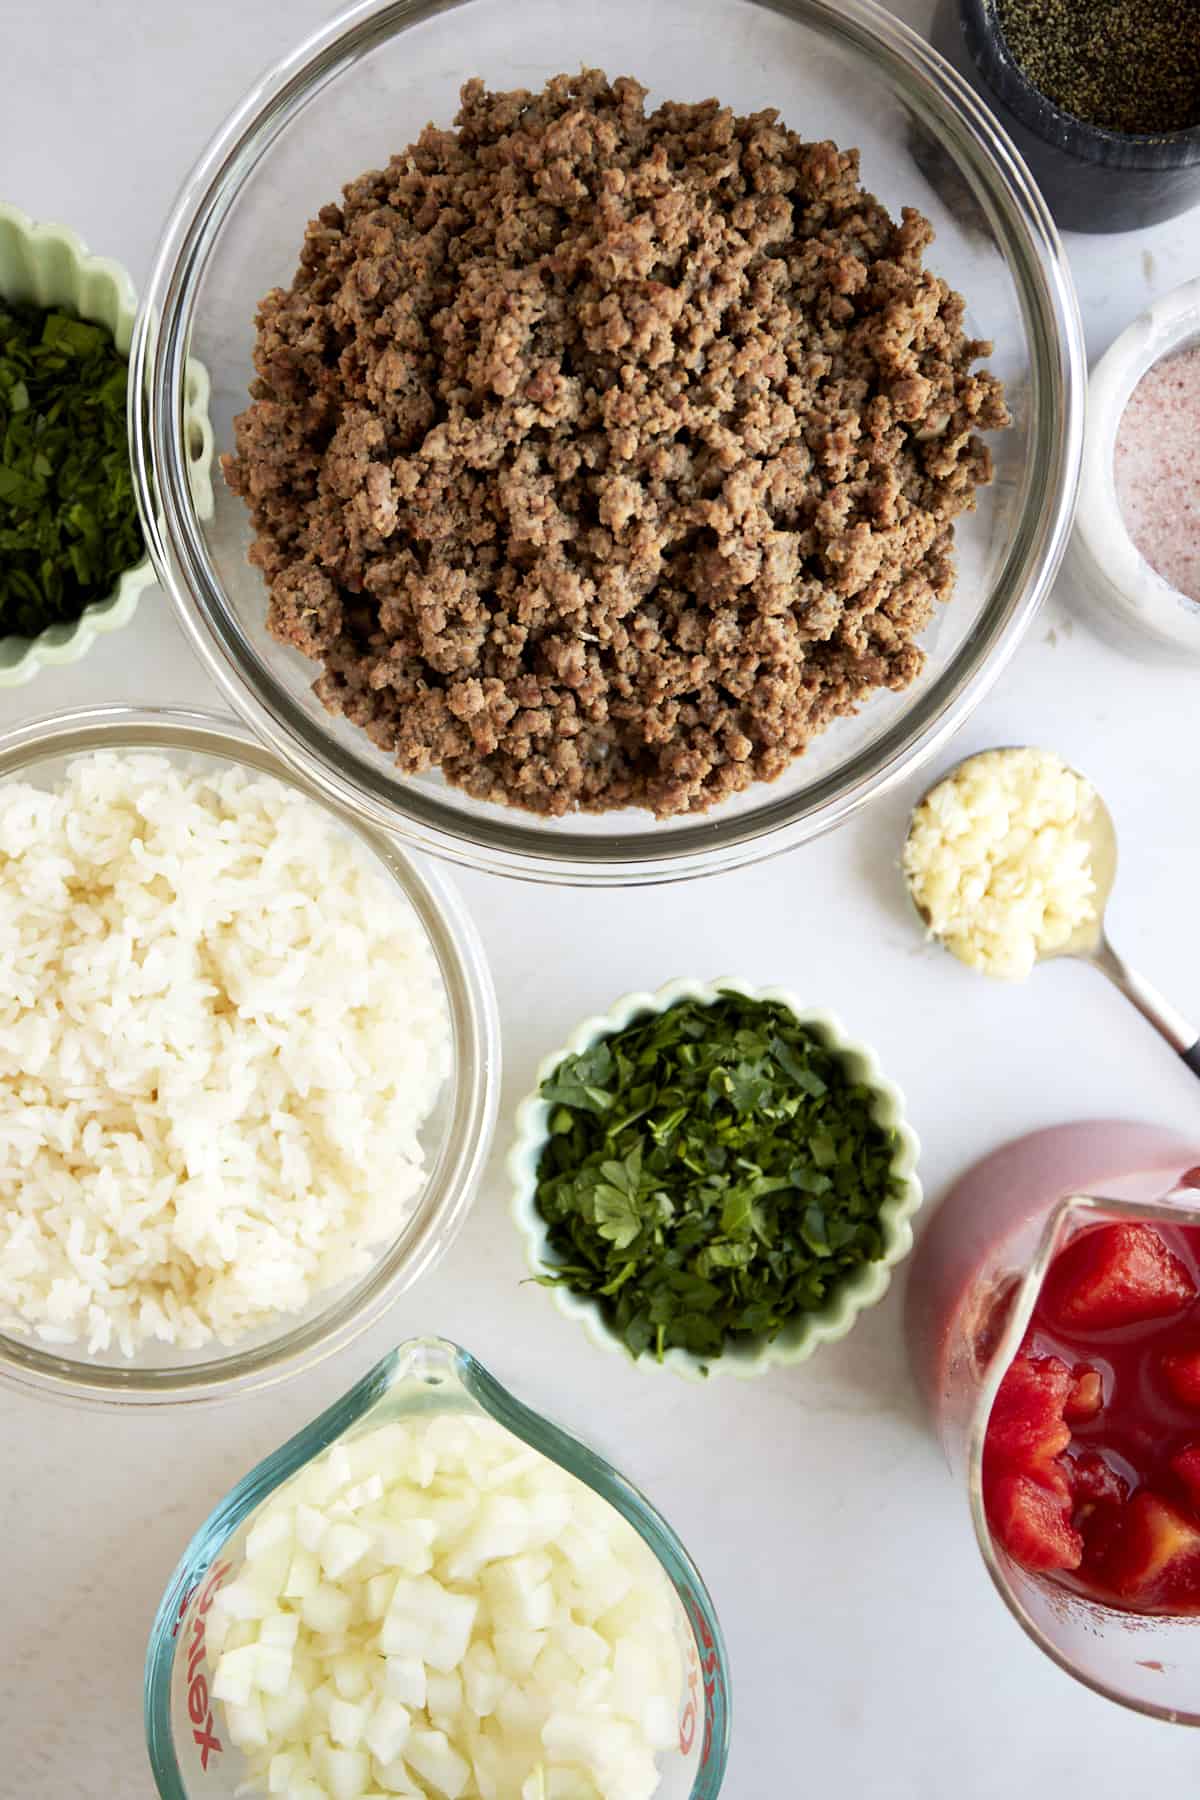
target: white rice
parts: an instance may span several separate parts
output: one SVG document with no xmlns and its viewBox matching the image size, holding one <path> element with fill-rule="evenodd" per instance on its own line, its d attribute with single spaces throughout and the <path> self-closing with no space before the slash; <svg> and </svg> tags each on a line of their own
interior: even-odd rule
<svg viewBox="0 0 1200 1800">
<path fill-rule="evenodd" d="M 450 1025 L 438 966 L 416 915 L 361 844 L 312 801 L 274 780 L 234 768 L 186 771 L 159 754 L 99 753 L 74 761 L 58 791 L 0 783 L 0 1323 L 56 1344 L 85 1342 L 89 1352 L 133 1355 L 150 1340 L 190 1349 L 233 1340 L 307 1306 L 320 1291 L 360 1274 L 411 1214 L 424 1180 L 420 1131 L 450 1070 Z"/>
</svg>

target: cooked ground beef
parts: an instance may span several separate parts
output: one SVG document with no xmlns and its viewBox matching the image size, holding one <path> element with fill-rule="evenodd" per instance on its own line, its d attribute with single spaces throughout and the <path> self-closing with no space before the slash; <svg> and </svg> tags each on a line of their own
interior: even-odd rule
<svg viewBox="0 0 1200 1800">
<path fill-rule="evenodd" d="M 493 93 L 467 82 L 454 131 L 430 127 L 384 170 L 360 177 L 310 225 L 293 285 L 269 293 L 258 310 L 253 403 L 239 418 L 225 477 L 251 507 L 273 634 L 324 665 L 315 691 L 412 774 L 435 767 L 469 794 L 549 814 L 642 805 L 662 816 L 704 809 L 758 779 L 774 779 L 820 729 L 882 687 L 903 689 L 923 664 L 915 639 L 953 585 L 952 522 L 990 477 L 990 454 L 976 434 L 1008 422 L 999 381 L 970 366 L 991 347 L 963 335 L 963 300 L 921 265 L 932 227 L 910 208 L 898 223 L 859 185 L 857 152 L 804 142 L 769 110 L 740 119 L 714 101 L 644 110 L 644 87 L 592 71 L 552 79 L 542 93 Z"/>
</svg>

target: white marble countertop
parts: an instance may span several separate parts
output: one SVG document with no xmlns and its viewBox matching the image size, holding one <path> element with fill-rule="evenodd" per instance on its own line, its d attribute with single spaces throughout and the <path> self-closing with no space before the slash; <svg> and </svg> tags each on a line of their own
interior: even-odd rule
<svg viewBox="0 0 1200 1800">
<path fill-rule="evenodd" d="M 1151 1780 L 1160 1800 L 1196 1792 L 1195 1740 L 1104 1703 L 1059 1673 L 1029 1646 L 988 1585 L 958 1496 L 913 1401 L 902 1351 L 900 1291 L 807 1367 L 746 1386 L 722 1382 L 707 1391 L 644 1376 L 591 1349 L 521 1277 L 500 1166 L 498 1150 L 467 1228 L 448 1259 L 370 1336 L 310 1376 L 254 1399 L 183 1415 L 103 1416 L 0 1396 L 0 1800 L 153 1800 L 142 1737 L 142 1662 L 149 1620 L 183 1543 L 229 1485 L 405 1335 L 430 1329 L 461 1339 L 532 1403 L 576 1423 L 649 1491 L 697 1556 L 724 1621 L 736 1684 L 730 1800 L 822 1794 L 834 1800 L 1052 1800 L 1083 1782 L 1092 1800 L 1123 1800 Z M 505 1028 L 505 1109 L 528 1087 L 537 1058 L 585 1014 L 674 973 L 736 971 L 829 1001 L 907 1091 L 932 1199 L 965 1164 L 1001 1140 L 1046 1122 L 1113 1113 L 1200 1127 L 1197 1084 L 1106 985 L 1080 965 L 1051 966 L 1013 990 L 978 981 L 915 936 L 901 903 L 893 862 L 911 788 L 791 858 L 711 882 L 628 894 L 564 892 L 459 876 L 491 956 Z M 143 278 L 160 223 L 197 148 L 258 71 L 327 12 L 325 0 L 210 0 L 198 9 L 132 0 L 6 0 L 0 192 L 38 216 L 64 219 Z M 955 744 L 959 753 L 998 742 L 1049 742 L 1093 775 L 1118 816 L 1124 865 L 1111 917 L 1117 942 L 1186 1009 L 1200 1016 L 1195 673 L 1126 662 L 1052 602 L 1004 679 Z M 134 629 L 99 642 L 81 667 L 54 672 L 0 699 L 3 722 L 105 698 L 217 703 L 164 603 L 148 600 Z M 1197 272 L 1196 215 L 1138 235 L 1069 242 L 1093 356 L 1145 300 Z M 923 28 L 929 0 L 908 0 L 896 10 Z"/>
</svg>

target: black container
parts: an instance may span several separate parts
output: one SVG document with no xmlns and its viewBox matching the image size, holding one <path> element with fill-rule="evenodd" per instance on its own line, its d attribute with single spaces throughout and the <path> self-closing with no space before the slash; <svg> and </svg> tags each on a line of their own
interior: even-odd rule
<svg viewBox="0 0 1200 1800">
<path fill-rule="evenodd" d="M 1131 135 L 1088 124 L 1061 110 L 1034 87 L 1010 55 L 996 18 L 995 0 L 940 0 L 932 31 L 933 44 L 977 91 L 1007 131 L 1028 164 L 1061 228 L 1096 233 L 1125 231 L 1165 220 L 1200 202 L 1200 126 L 1172 134 Z"/>
</svg>

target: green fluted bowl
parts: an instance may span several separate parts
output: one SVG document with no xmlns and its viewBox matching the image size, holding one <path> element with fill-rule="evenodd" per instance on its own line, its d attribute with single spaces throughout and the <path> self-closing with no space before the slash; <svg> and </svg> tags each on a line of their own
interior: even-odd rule
<svg viewBox="0 0 1200 1800">
<path fill-rule="evenodd" d="M 116 261 L 92 255 L 77 234 L 56 223 L 38 223 L 13 206 L 0 201 L 0 298 L 15 303 L 62 309 L 111 331 L 118 353 L 128 358 L 137 307 L 136 291 L 129 273 Z M 0 636 L 0 688 L 26 683 L 44 666 L 79 661 L 99 633 L 116 630 L 132 620 L 142 591 L 154 583 L 155 575 L 148 555 L 123 573 L 110 594 L 87 605 L 77 620 L 53 625 L 35 637 Z M 194 501 L 203 518 L 212 515 L 211 467 L 214 440 L 208 416 L 209 380 L 204 366 L 192 360 L 188 370 L 185 412 Z"/>
<path fill-rule="evenodd" d="M 540 1096 L 541 1085 L 566 1057 L 579 1054 L 638 1019 L 691 999 L 710 1005 L 728 992 L 784 1006 L 840 1059 L 851 1078 L 872 1090 L 875 1121 L 895 1132 L 896 1146 L 892 1164 L 897 1190 L 880 1208 L 883 1255 L 849 1272 L 835 1287 L 820 1310 L 795 1316 L 774 1339 L 728 1343 L 720 1356 L 702 1359 L 676 1347 L 667 1351 L 660 1362 L 648 1353 L 635 1360 L 639 1369 L 665 1369 L 692 1381 L 724 1373 L 745 1379 L 803 1362 L 821 1346 L 846 1336 L 862 1311 L 877 1303 L 889 1289 L 892 1269 L 906 1257 L 913 1244 L 912 1221 L 924 1198 L 916 1173 L 920 1141 L 907 1121 L 903 1093 L 883 1075 L 873 1050 L 849 1037 L 832 1014 L 805 1006 L 790 990 L 776 987 L 757 988 L 736 977 L 723 977 L 711 983 L 689 978 L 672 980 L 654 992 L 634 992 L 621 997 L 606 1014 L 584 1019 L 561 1048 L 548 1055 L 538 1068 L 534 1088 L 517 1109 L 514 1139 L 506 1161 L 511 1188 L 510 1212 L 523 1244 L 527 1265 L 535 1278 L 554 1274 L 556 1265 L 547 1227 L 536 1203 L 537 1170 L 549 1132 L 550 1104 Z M 582 1326 L 596 1345 L 629 1357 L 631 1353 L 610 1328 L 597 1302 L 556 1284 L 545 1289 L 558 1311 Z"/>
</svg>

